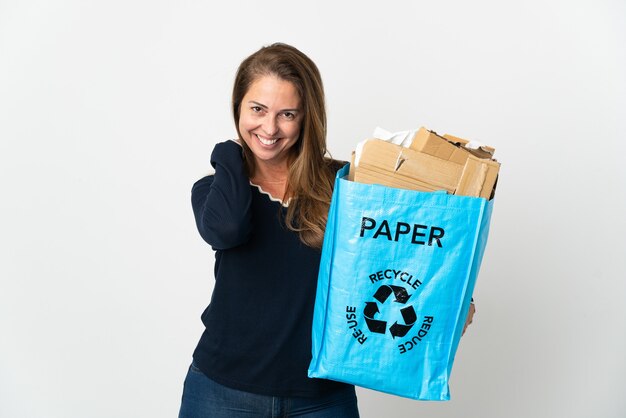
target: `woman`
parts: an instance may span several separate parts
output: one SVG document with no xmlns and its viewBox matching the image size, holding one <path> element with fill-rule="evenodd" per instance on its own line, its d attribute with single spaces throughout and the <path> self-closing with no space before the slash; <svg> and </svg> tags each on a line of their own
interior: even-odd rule
<svg viewBox="0 0 626 418">
<path fill-rule="evenodd" d="M 239 140 L 217 144 L 210 159 L 216 173 L 197 181 L 192 188 L 192 203 L 199 233 L 216 250 L 215 271 L 216 280 L 211 303 L 201 317 L 206 328 L 193 355 L 193 361 L 185 381 L 180 418 L 209 417 L 359 417 L 354 386 L 321 379 L 307 378 L 307 371 L 311 356 L 311 326 L 320 253 L 335 173 L 341 164 L 326 157 L 326 117 L 322 81 L 316 65 L 296 48 L 283 44 L 273 44 L 256 52 L 242 62 L 237 72 L 233 90 L 232 107 Z"/>
</svg>

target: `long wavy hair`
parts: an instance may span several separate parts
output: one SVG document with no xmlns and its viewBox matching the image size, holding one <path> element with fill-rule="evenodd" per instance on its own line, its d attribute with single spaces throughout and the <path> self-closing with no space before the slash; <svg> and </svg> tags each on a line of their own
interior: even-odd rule
<svg viewBox="0 0 626 418">
<path fill-rule="evenodd" d="M 291 198 L 285 217 L 285 223 L 287 228 L 298 233 L 301 241 L 308 246 L 319 249 L 322 245 L 327 216 L 333 189 L 335 172 L 340 163 L 326 156 L 327 152 L 326 141 L 327 125 L 323 85 L 318 68 L 312 60 L 296 48 L 282 43 L 276 43 L 262 48 L 244 60 L 240 65 L 236 74 L 232 97 L 232 110 L 240 141 L 243 147 L 244 160 L 248 174 L 252 176 L 255 172 L 255 160 L 252 152 L 243 139 L 239 130 L 240 109 L 243 98 L 255 80 L 264 76 L 274 76 L 293 84 L 297 91 L 303 112 L 303 116 L 298 141 L 292 148 L 292 160 L 290 161 L 286 192 L 282 199 Z"/>
</svg>

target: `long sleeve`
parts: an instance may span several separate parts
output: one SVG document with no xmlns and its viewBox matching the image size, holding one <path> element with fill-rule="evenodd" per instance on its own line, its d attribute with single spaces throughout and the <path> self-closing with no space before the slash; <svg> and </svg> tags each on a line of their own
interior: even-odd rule
<svg viewBox="0 0 626 418">
<path fill-rule="evenodd" d="M 198 180 L 192 187 L 191 200 L 197 227 L 202 238 L 216 250 L 221 250 L 235 247 L 247 241 L 251 230 L 251 215 L 250 211 L 251 199 L 251 193 L 250 184 L 243 165 L 241 146 L 233 141 L 227 141 L 216 145 L 211 156 L 211 164 L 215 169 L 215 174 Z"/>
</svg>

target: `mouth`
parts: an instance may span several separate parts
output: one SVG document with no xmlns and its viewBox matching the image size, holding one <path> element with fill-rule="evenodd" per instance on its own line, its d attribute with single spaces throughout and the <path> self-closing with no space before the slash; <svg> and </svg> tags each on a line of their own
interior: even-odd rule
<svg viewBox="0 0 626 418">
<path fill-rule="evenodd" d="M 278 140 L 278 138 L 272 139 L 266 138 L 261 136 L 257 134 L 255 134 L 255 135 L 261 144 L 268 146 L 275 144 Z"/>
</svg>

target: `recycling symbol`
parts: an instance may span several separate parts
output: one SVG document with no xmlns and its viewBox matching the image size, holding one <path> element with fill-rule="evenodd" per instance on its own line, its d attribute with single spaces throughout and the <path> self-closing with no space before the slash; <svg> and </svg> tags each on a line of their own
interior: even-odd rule
<svg viewBox="0 0 626 418">
<path fill-rule="evenodd" d="M 393 292 L 395 298 L 394 302 L 405 304 L 411 296 L 404 287 L 391 285 L 381 285 L 373 296 L 383 306 Z M 412 305 L 399 309 L 405 324 L 399 324 L 397 321 L 388 328 L 393 338 L 398 337 L 403 337 L 407 334 L 414 324 L 417 317 Z M 375 301 L 367 301 L 363 312 L 367 326 L 371 332 L 376 333 L 385 334 L 387 327 L 387 321 L 374 319 L 375 315 L 380 312 L 378 305 Z"/>
</svg>

